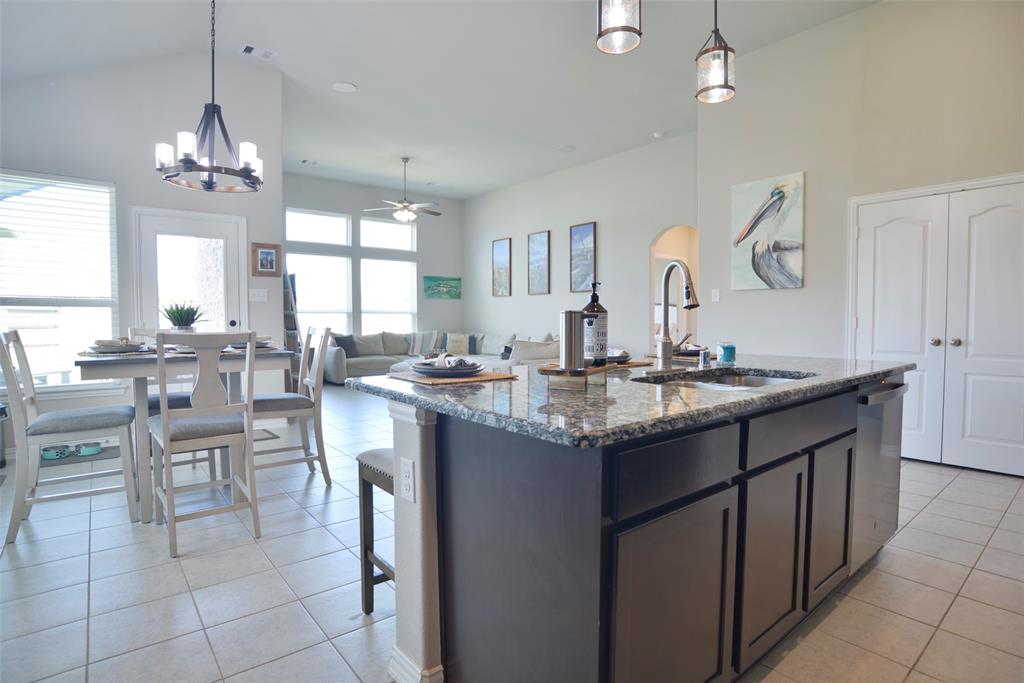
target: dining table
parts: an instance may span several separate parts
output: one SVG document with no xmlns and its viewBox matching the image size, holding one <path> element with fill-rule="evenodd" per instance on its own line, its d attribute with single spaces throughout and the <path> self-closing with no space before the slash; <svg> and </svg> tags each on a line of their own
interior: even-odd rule
<svg viewBox="0 0 1024 683">
<path fill-rule="evenodd" d="M 105 380 L 132 379 L 133 391 L 135 444 L 141 521 L 147 523 L 153 519 L 153 483 L 151 473 L 152 460 L 150 442 L 146 421 L 149 416 L 149 380 L 157 376 L 157 354 L 153 353 L 138 353 L 99 354 L 79 357 L 75 362 L 83 380 Z M 224 351 L 221 356 L 219 370 L 226 376 L 229 402 L 241 401 L 241 376 L 245 368 L 245 355 L 243 351 Z M 284 349 L 257 350 L 255 357 L 255 371 L 289 370 L 297 353 Z M 198 371 L 195 354 L 169 353 L 165 356 L 169 375 L 172 371 L 175 377 L 193 375 Z"/>
</svg>

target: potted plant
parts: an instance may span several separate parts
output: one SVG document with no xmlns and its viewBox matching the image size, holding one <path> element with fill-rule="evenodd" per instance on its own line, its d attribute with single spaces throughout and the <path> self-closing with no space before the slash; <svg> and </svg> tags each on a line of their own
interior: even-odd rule
<svg viewBox="0 0 1024 683">
<path fill-rule="evenodd" d="M 178 303 L 169 305 L 162 310 L 163 314 L 172 325 L 172 330 L 176 332 L 195 332 L 194 324 L 202 320 L 202 311 L 198 306 L 191 304 Z"/>
</svg>

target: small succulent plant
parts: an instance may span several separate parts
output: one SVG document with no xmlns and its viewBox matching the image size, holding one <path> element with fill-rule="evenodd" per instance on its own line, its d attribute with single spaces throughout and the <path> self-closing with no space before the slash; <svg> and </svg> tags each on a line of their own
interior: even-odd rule
<svg viewBox="0 0 1024 683">
<path fill-rule="evenodd" d="M 190 327 L 201 320 L 203 313 L 199 306 L 191 304 L 177 303 L 170 305 L 163 309 L 163 314 L 174 327 Z"/>
</svg>

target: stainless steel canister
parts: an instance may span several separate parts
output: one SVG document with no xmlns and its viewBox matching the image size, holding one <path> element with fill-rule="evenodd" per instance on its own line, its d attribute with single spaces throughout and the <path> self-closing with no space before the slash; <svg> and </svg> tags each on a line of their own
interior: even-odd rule
<svg viewBox="0 0 1024 683">
<path fill-rule="evenodd" d="M 584 350 L 584 337 L 583 324 L 586 314 L 579 310 L 562 310 L 560 314 L 560 334 L 559 367 L 564 370 L 577 370 L 585 367 Z"/>
</svg>

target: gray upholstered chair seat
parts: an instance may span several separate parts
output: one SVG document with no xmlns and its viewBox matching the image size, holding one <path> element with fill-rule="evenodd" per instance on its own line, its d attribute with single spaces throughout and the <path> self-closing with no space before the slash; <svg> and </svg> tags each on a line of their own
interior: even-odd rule
<svg viewBox="0 0 1024 683">
<path fill-rule="evenodd" d="M 314 407 L 314 402 L 309 398 L 300 394 L 294 393 L 262 393 L 253 395 L 253 408 L 255 412 L 262 412 L 310 409 Z"/>
<path fill-rule="evenodd" d="M 389 478 L 393 479 L 394 475 L 394 454 L 392 448 L 381 448 L 377 449 L 372 449 L 362 452 L 356 457 L 359 464 L 370 468 Z"/>
<path fill-rule="evenodd" d="M 169 421 L 170 440 L 179 441 L 244 433 L 244 420 L 242 414 L 231 414 L 199 417 L 171 417 Z M 147 424 L 149 429 L 152 433 L 160 435 L 162 431 L 162 415 L 148 417 Z"/>
<path fill-rule="evenodd" d="M 191 392 L 168 392 L 168 406 L 171 410 L 191 407 Z M 159 394 L 149 395 L 148 402 L 148 409 L 149 415 L 154 415 L 160 413 L 160 398 Z"/>
<path fill-rule="evenodd" d="M 34 436 L 113 428 L 128 425 L 134 420 L 135 414 L 134 407 L 127 405 L 110 406 L 53 411 L 42 414 L 30 423 L 25 431 L 27 435 Z"/>
</svg>

